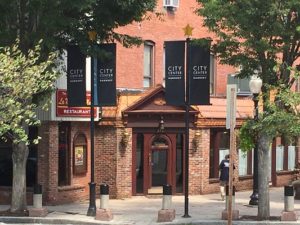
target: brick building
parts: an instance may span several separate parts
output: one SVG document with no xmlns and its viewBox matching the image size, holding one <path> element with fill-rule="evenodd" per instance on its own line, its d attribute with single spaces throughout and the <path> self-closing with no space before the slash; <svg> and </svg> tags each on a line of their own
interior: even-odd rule
<svg viewBox="0 0 300 225">
<path fill-rule="evenodd" d="M 112 197 L 119 198 L 160 193 L 162 184 L 167 183 L 172 184 L 174 194 L 184 194 L 184 136 L 184 107 L 167 106 L 165 99 L 164 78 L 164 41 L 185 40 L 183 29 L 188 23 L 194 28 L 192 38 L 214 37 L 202 24 L 202 19 L 193 12 L 198 6 L 195 0 L 185 0 L 180 2 L 178 7 L 163 7 L 163 0 L 158 0 L 156 11 L 160 16 L 151 15 L 151 19 L 117 29 L 121 33 L 142 37 L 145 42 L 140 47 L 126 48 L 117 43 L 117 107 L 104 107 L 96 112 L 95 125 L 95 180 L 98 189 L 101 183 L 109 184 Z M 40 135 L 42 139 L 37 147 L 31 151 L 31 158 L 35 167 L 28 172 L 28 178 L 34 177 L 28 184 L 28 198 L 31 199 L 32 185 L 36 181 L 43 185 L 44 199 L 47 204 L 55 204 L 88 199 L 91 165 L 89 109 L 68 108 L 64 103 L 66 88 L 66 80 L 65 75 L 57 81 L 57 90 L 53 97 L 50 111 L 39 115 L 43 122 L 41 127 L 31 129 L 32 135 Z M 226 81 L 232 81 L 232 76 L 238 69 L 219 64 L 215 57 L 211 55 L 211 71 L 210 78 L 211 106 L 191 106 L 190 111 L 189 160 L 189 186 L 191 195 L 215 192 L 219 191 L 218 172 L 219 163 L 229 151 L 229 133 L 226 129 Z M 278 138 L 274 141 L 270 152 L 271 156 L 270 181 L 274 186 L 280 186 L 288 183 L 292 178 L 298 151 L 295 146 L 286 144 Z M 244 154 L 238 148 L 235 154 L 235 184 L 239 190 L 252 188 L 253 152 Z M 242 122 L 253 114 L 253 103 L 247 80 L 238 80 L 237 119 L 237 129 L 241 126 Z M 8 182 L 2 181 L 0 189 L 0 203 L 8 202 L 10 197 L 11 174 L 6 176 Z M 9 161 L 9 144 L 1 144 L 1 157 Z M 163 123 L 164 133 L 159 132 L 159 126 Z M 91 72 L 87 68 L 87 76 Z M 87 66 L 91 61 L 87 60 Z"/>
</svg>

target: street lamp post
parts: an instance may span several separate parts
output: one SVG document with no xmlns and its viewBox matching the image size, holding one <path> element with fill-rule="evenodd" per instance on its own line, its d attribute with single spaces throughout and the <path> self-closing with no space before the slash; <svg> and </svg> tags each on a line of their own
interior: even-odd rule
<svg viewBox="0 0 300 225">
<path fill-rule="evenodd" d="M 253 192 L 251 196 L 250 197 L 249 205 L 258 205 L 258 145 L 257 140 L 255 140 L 254 155 L 253 153 L 254 158 L 253 167 Z M 258 96 L 261 90 L 262 85 L 262 81 L 257 75 L 253 75 L 249 83 L 250 90 L 253 95 L 254 109 L 254 120 L 257 121 L 258 121 L 258 100 L 259 102 Z"/>
<path fill-rule="evenodd" d="M 97 61 L 96 57 L 91 57 L 92 62 L 91 65 L 91 95 L 90 116 L 90 129 L 91 149 L 91 179 L 89 185 L 90 192 L 89 201 L 89 207 L 87 212 L 87 216 L 95 216 L 96 214 L 96 184 L 94 181 L 94 133 L 95 129 L 94 118 L 94 109 L 95 103 L 94 99 L 95 91 L 94 87 L 95 83 L 95 77 L 96 77 L 94 73 L 97 71 Z M 97 33 L 94 31 L 89 31 L 88 33 L 90 41 L 91 41 L 93 45 L 94 47 L 94 41 L 95 43 Z"/>
<path fill-rule="evenodd" d="M 189 214 L 189 121 L 189 112 L 190 104 L 189 99 L 190 88 L 189 84 L 190 68 L 189 69 L 190 58 L 191 58 L 189 49 L 190 47 L 190 42 L 193 28 L 188 24 L 184 29 L 185 36 L 187 37 L 186 40 L 186 48 L 188 53 L 186 59 L 186 67 L 185 88 L 185 181 L 184 196 L 185 194 L 184 201 L 184 213 L 183 217 L 186 218 L 192 217 Z"/>
</svg>

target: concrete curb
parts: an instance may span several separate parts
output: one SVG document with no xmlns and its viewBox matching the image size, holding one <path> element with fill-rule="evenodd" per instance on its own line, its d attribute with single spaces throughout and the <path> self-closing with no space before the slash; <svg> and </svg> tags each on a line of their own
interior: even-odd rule
<svg viewBox="0 0 300 225">
<path fill-rule="evenodd" d="M 136 223 L 132 223 L 117 221 L 104 222 L 98 221 L 91 221 L 77 220 L 67 219 L 49 218 L 27 217 L 0 217 L 0 222 L 11 224 L 9 223 L 15 223 L 26 224 L 30 223 L 49 224 L 70 224 L 74 225 L 78 224 L 83 225 L 106 225 L 110 224 L 110 225 L 114 224 L 131 225 Z M 157 224 L 180 225 L 227 225 L 227 221 L 225 219 L 224 221 L 220 220 L 197 220 L 193 221 L 185 222 L 181 221 L 177 221 L 162 223 L 154 223 L 152 224 Z M 296 221 L 295 222 L 277 221 L 233 221 L 232 225 L 275 225 L 279 224 L 290 225 L 300 224 L 300 222 Z"/>
<path fill-rule="evenodd" d="M 30 217 L 0 217 L 0 222 L 11 224 L 9 223 L 16 223 L 25 224 L 30 223 L 49 224 L 72 224 L 89 225 L 93 225 L 95 224 L 102 225 L 112 224 L 110 223 L 102 223 L 99 221 L 92 222 L 92 221 L 77 220 L 67 219 L 49 218 Z"/>
</svg>

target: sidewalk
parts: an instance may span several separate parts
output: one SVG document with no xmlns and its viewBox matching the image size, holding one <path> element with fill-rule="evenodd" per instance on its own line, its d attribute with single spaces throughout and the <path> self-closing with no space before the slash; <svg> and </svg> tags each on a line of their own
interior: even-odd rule
<svg viewBox="0 0 300 225">
<path fill-rule="evenodd" d="M 114 218 L 111 222 L 98 221 L 91 217 L 87 217 L 86 214 L 88 207 L 88 201 L 81 203 L 77 203 L 54 206 L 47 206 L 49 213 L 45 218 L 34 218 L 0 217 L 0 223 L 21 223 L 64 224 L 121 224 L 123 225 L 128 224 L 145 225 L 156 224 L 158 210 L 160 210 L 162 205 L 162 198 L 150 198 L 138 196 L 128 199 L 118 200 L 113 199 L 109 201 L 109 207 L 112 211 Z M 209 194 L 207 195 L 189 196 L 189 214 L 192 218 L 182 218 L 184 211 L 184 196 L 173 196 L 173 206 L 176 210 L 176 217 L 174 221 L 170 223 L 159 223 L 163 224 L 227 224 L 227 221 L 221 221 L 221 213 L 224 208 L 225 204 L 220 198 L 219 194 Z M 236 206 L 235 208 L 239 210 L 240 216 L 257 216 L 257 207 L 250 207 L 248 204 L 252 191 L 244 191 L 242 192 L 236 192 Z M 271 216 L 280 217 L 282 211 L 284 207 L 284 203 L 283 188 L 270 188 L 270 196 Z M 244 220 L 235 221 L 233 224 L 283 224 L 287 225 L 292 224 L 300 224 L 300 220 L 295 222 L 266 221 L 262 222 Z M 295 200 L 295 210 L 300 216 L 300 200 Z M 9 207 L 1 205 L 0 210 L 4 210 Z M 96 200 L 97 208 L 100 204 L 98 199 Z"/>
</svg>

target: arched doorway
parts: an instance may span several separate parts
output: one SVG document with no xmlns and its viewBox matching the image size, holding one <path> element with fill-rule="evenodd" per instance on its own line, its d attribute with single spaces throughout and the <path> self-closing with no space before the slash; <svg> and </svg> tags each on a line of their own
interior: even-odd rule
<svg viewBox="0 0 300 225">
<path fill-rule="evenodd" d="M 150 141 L 149 152 L 149 173 L 148 194 L 153 194 L 162 193 L 162 186 L 166 184 L 171 184 L 172 182 L 171 166 L 172 156 L 172 148 L 170 139 L 165 135 L 154 135 Z"/>
<path fill-rule="evenodd" d="M 136 129 L 133 134 L 133 147 L 132 176 L 133 184 L 132 189 L 133 195 L 162 194 L 162 187 L 164 184 L 168 184 L 172 185 L 173 194 L 182 194 L 183 192 L 184 170 L 183 172 L 184 164 L 183 158 L 184 152 L 184 138 L 183 131 L 179 129 L 163 134 L 158 134 L 149 130 L 142 130 Z"/>
</svg>

